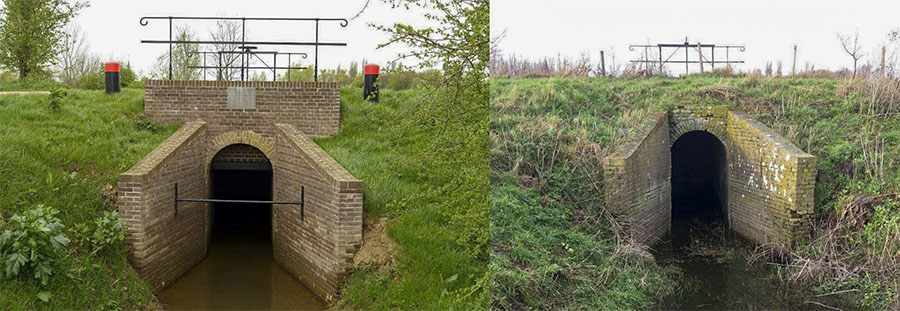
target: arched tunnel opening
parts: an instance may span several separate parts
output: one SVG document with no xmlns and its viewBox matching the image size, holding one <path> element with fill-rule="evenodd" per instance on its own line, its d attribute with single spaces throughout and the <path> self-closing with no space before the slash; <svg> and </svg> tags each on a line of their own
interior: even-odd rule
<svg viewBox="0 0 900 311">
<path fill-rule="evenodd" d="M 690 238 L 688 233 L 695 229 L 724 228 L 728 225 L 725 222 L 727 210 L 727 153 L 724 143 L 713 134 L 703 131 L 693 131 L 684 134 L 677 139 L 671 148 L 672 238 L 676 243 Z"/>
<path fill-rule="evenodd" d="M 275 262 L 273 255 L 273 205 L 257 203 L 218 202 L 210 204 L 209 237 L 206 258 L 164 291 L 161 298 L 167 308 L 176 309 L 293 309 L 316 310 L 324 309 L 324 303 L 283 268 Z M 235 144 L 221 150 L 214 156 L 209 168 L 209 199 L 224 200 L 273 201 L 273 166 L 264 153 L 251 145 Z"/>
</svg>

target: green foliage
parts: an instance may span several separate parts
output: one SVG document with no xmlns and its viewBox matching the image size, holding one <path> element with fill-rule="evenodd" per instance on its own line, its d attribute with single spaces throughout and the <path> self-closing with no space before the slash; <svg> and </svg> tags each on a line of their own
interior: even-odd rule
<svg viewBox="0 0 900 311">
<path fill-rule="evenodd" d="M 36 74 L 46 73 L 49 65 L 53 63 L 55 57 L 61 49 L 61 40 L 65 34 L 64 26 L 75 17 L 80 9 L 86 7 L 86 3 L 78 2 L 71 4 L 64 0 L 46 0 L 42 1 L 24 0 L 6 0 L 0 11 L 0 64 L 5 68 L 17 71 L 19 79 L 31 78 Z"/>
<path fill-rule="evenodd" d="M 102 91 L 89 91 L 67 88 L 59 111 L 53 111 L 47 107 L 49 95 L 0 96 L 0 147 L 0 176 L 4 176 L 5 182 L 0 183 L 0 219 L 15 213 L 22 214 L 35 205 L 62 207 L 56 216 L 66 229 L 65 235 L 72 241 L 66 249 L 66 255 L 56 260 L 57 269 L 46 285 L 23 278 L 3 279 L 0 284 L 0 310 L 100 310 L 112 305 L 124 310 L 159 309 L 149 285 L 139 277 L 129 264 L 127 247 L 122 243 L 111 242 L 92 256 L 95 246 L 113 235 L 104 234 L 115 225 L 107 212 L 114 210 L 114 187 L 118 174 L 125 171 L 175 131 L 178 127 L 154 125 L 139 117 L 143 110 L 143 91 L 127 88 L 115 95 L 107 95 Z M 43 302 L 37 295 L 42 292 L 52 293 L 49 301 Z M 98 220 L 103 218 L 108 227 L 98 231 Z M 22 84 L 8 86 L 0 83 L 0 88 L 29 86 Z M 96 232 L 100 238 L 91 238 Z"/>
<path fill-rule="evenodd" d="M 459 194 L 452 194 L 442 197 L 430 193 L 431 189 L 447 186 L 458 173 L 459 167 L 422 160 L 427 157 L 437 135 L 434 128 L 422 125 L 410 118 L 430 105 L 420 100 L 423 90 L 403 91 L 383 90 L 378 104 L 363 101 L 361 88 L 343 87 L 341 93 L 342 129 L 336 136 L 315 140 L 319 145 L 353 175 L 364 181 L 364 210 L 366 219 L 391 218 L 386 233 L 399 244 L 397 263 L 386 268 L 364 267 L 354 271 L 341 291 L 339 305 L 370 310 L 397 309 L 445 310 L 450 309 L 484 309 L 484 302 L 477 292 L 465 297 L 458 296 L 454 293 L 470 293 L 486 272 L 485 258 L 473 253 L 459 242 L 461 228 L 485 226 L 484 222 L 472 220 L 455 220 L 447 215 L 481 207 L 484 202 L 463 201 Z M 438 205 L 443 199 L 457 202 L 450 208 Z M 478 163 L 461 163 L 462 167 Z"/>
<path fill-rule="evenodd" d="M 676 105 L 726 105 L 749 113 L 800 148 L 816 156 L 818 173 L 815 194 L 814 228 L 810 236 L 793 245 L 792 253 L 815 261 L 821 266 L 862 268 L 850 279 L 831 278 L 828 269 L 814 269 L 810 283 L 827 289 L 823 294 L 846 290 L 865 308 L 890 309 L 900 301 L 897 295 L 900 280 L 895 273 L 897 265 L 900 216 L 893 199 L 861 206 L 854 203 L 897 193 L 900 179 L 900 115 L 893 113 L 871 113 L 869 107 L 886 110 L 897 105 L 890 87 L 875 81 L 846 81 L 830 79 L 785 79 L 760 77 L 755 75 L 739 78 L 699 75 L 681 79 L 654 78 L 586 79 L 492 79 L 492 135 L 495 142 L 491 147 L 492 201 L 492 243 L 496 249 L 492 256 L 492 276 L 504 276 L 494 279 L 494 303 L 506 307 L 557 307 L 586 302 L 605 309 L 606 303 L 598 301 L 593 294 L 579 294 L 568 287 L 619 288 L 614 282 L 621 280 L 592 277 L 576 282 L 582 274 L 576 270 L 561 275 L 562 284 L 543 284 L 539 276 L 530 272 L 555 264 L 565 267 L 568 262 L 565 251 L 554 238 L 561 229 L 592 234 L 599 245 L 584 245 L 565 241 L 576 254 L 586 247 L 612 250 L 611 224 L 595 219 L 606 203 L 601 194 L 602 175 L 599 161 L 633 131 L 649 111 L 665 111 Z M 533 204 L 570 212 L 569 222 L 553 223 L 542 218 L 508 215 Z M 610 300 L 619 300 L 616 308 L 642 308 L 659 294 L 638 289 L 627 294 L 609 295 Z M 627 265 L 611 262 L 593 264 L 626 278 L 631 273 L 656 274 L 659 268 L 637 262 Z M 540 200 L 523 200 L 518 204 L 497 204 L 509 200 L 510 186 L 514 185 L 529 193 L 538 192 Z M 539 256 L 540 252 L 519 252 L 519 246 L 534 239 L 543 242 L 522 249 L 538 248 L 552 251 L 553 256 Z M 519 232 L 515 227 L 532 222 L 546 225 Z M 834 227 L 834 219 L 847 219 L 848 215 L 865 215 Z M 664 277 L 659 283 L 646 283 L 649 288 L 667 289 Z M 574 294 L 555 296 L 553 290 Z M 594 228 L 580 228 L 583 223 L 594 224 Z"/>
<path fill-rule="evenodd" d="M 39 205 L 34 208 L 28 210 L 21 214 L 16 214 L 9 218 L 8 223 L 0 223 L 4 229 L 0 237 L 0 261 L 3 267 L 4 276 L 8 278 L 31 274 L 36 279 L 40 280 L 42 285 L 47 285 L 51 275 L 56 271 L 55 263 L 63 253 L 63 250 L 69 241 L 64 232 L 65 227 L 56 216 L 59 212 L 55 208 Z"/>
<path fill-rule="evenodd" d="M 62 106 L 63 99 L 66 95 L 66 89 L 58 88 L 54 88 L 51 93 L 48 99 L 48 105 L 52 111 L 60 111 Z"/>
<path fill-rule="evenodd" d="M 91 90 L 105 90 L 105 73 L 101 71 L 95 71 L 82 75 L 78 80 L 77 86 L 82 89 Z"/>
<path fill-rule="evenodd" d="M 199 68 L 190 68 L 196 66 L 200 66 L 201 62 L 200 54 L 198 54 L 200 47 L 196 44 L 177 44 L 173 47 L 170 60 L 169 50 L 158 56 L 152 70 L 151 76 L 156 79 L 170 79 L 169 74 L 170 65 L 173 80 L 199 80 L 201 72 Z M 175 33 L 175 40 L 182 41 L 196 41 L 198 37 L 195 31 L 188 26 L 176 26 Z"/>
<path fill-rule="evenodd" d="M 92 253 L 97 253 L 108 247 L 117 245 L 123 242 L 125 237 L 125 227 L 119 222 L 119 213 L 106 211 L 101 218 L 97 218 L 94 222 L 94 230 L 90 237 L 90 244 L 93 249 Z"/>
</svg>

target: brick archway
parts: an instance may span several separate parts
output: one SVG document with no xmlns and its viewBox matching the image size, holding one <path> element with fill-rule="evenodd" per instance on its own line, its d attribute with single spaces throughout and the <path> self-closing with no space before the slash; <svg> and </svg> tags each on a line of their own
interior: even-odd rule
<svg viewBox="0 0 900 311">
<path fill-rule="evenodd" d="M 221 134 L 215 137 L 211 140 L 210 147 L 205 160 L 207 169 L 212 162 L 215 155 L 227 147 L 239 144 L 245 144 L 254 147 L 262 152 L 269 160 L 274 168 L 275 164 L 273 160 L 276 153 L 274 139 L 267 138 L 253 131 L 247 130 L 241 131 L 229 131 Z"/>
</svg>

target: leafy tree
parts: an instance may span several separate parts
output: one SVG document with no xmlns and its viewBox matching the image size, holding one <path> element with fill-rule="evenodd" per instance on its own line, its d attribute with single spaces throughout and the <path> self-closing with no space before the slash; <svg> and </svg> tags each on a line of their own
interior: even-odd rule
<svg viewBox="0 0 900 311">
<path fill-rule="evenodd" d="M 19 79 L 24 79 L 34 74 L 43 74 L 47 72 L 47 66 L 54 64 L 56 56 L 62 48 L 61 42 L 65 35 L 65 26 L 76 16 L 78 11 L 88 5 L 82 2 L 69 3 L 64 0 L 4 0 L 5 5 L 0 10 L 0 64 L 7 69 L 17 71 Z"/>
<path fill-rule="evenodd" d="M 200 69 L 191 67 L 200 65 L 201 61 L 199 53 L 199 45 L 195 44 L 174 44 L 171 57 L 172 75 L 173 80 L 200 80 Z M 167 50 L 159 56 L 158 56 L 153 70 L 152 77 L 159 79 L 169 79 L 169 64 L 170 58 L 169 51 Z M 196 41 L 199 37 L 190 27 L 185 26 L 176 28 L 176 41 Z"/>
</svg>

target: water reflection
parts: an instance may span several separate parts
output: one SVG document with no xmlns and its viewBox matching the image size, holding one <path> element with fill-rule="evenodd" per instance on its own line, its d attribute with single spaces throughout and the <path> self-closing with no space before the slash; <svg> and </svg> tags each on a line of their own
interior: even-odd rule
<svg viewBox="0 0 900 311">
<path fill-rule="evenodd" d="M 315 296 L 312 292 L 274 261 L 272 254 L 271 227 L 271 207 L 265 205 L 217 204 L 213 208 L 213 219 L 211 237 L 207 255 L 204 260 L 174 283 L 165 288 L 158 296 L 164 307 L 170 310 L 325 310 L 326 304 Z M 214 191 L 215 198 L 230 199 L 271 200 L 271 172 L 221 171 L 215 172 Z"/>
</svg>

